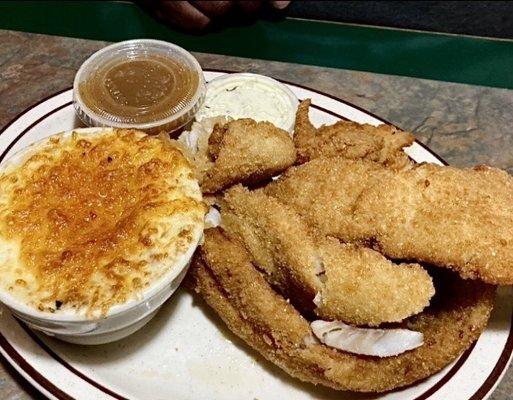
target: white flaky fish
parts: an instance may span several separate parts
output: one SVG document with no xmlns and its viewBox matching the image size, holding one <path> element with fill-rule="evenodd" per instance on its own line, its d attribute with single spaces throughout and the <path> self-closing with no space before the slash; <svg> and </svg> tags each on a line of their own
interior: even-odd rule
<svg viewBox="0 0 513 400">
<path fill-rule="evenodd" d="M 380 357 L 388 357 L 397 355 L 416 348 L 423 344 L 423 334 L 419 332 L 403 329 L 382 329 L 360 328 L 348 325 L 339 321 L 330 321 L 316 320 L 311 323 L 311 327 L 315 335 L 323 344 L 337 349 L 356 354 Z"/>
<path fill-rule="evenodd" d="M 214 207 L 210 207 L 208 212 L 205 216 L 205 229 L 211 228 L 215 228 L 221 224 L 221 215 L 219 211 L 215 208 Z"/>
</svg>

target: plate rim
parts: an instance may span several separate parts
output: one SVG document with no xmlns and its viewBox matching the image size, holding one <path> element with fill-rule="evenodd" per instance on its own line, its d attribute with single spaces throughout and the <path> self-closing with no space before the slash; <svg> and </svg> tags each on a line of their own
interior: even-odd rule
<svg viewBox="0 0 513 400">
<path fill-rule="evenodd" d="M 0 332 L 0 351 L 9 363 L 32 385 L 45 395 L 49 395 L 56 399 L 73 400 L 71 396 L 58 387 L 44 376 L 25 359 Z M 512 317 L 507 339 L 503 349 L 493 369 L 477 390 L 468 400 L 482 400 L 486 398 L 500 381 L 506 371 L 510 361 L 513 357 L 513 319 Z M 56 361 L 86 383 L 91 385 L 112 398 L 120 400 L 128 400 L 127 398 L 105 387 L 77 370 L 55 352 L 24 324 L 17 319 L 15 320 L 34 342 Z M 476 345 L 476 340 L 458 359 L 445 375 L 413 400 L 425 400 L 434 394 L 454 376 L 465 363 Z M 273 78 L 282 83 L 300 88 L 329 98 L 359 111 L 383 123 L 399 128 L 385 119 L 373 113 L 346 100 L 310 87 L 278 78 Z M 72 89 L 72 85 L 49 95 L 29 106 L 15 116 L 0 129 L 0 135 L 31 110 L 51 99 Z M 17 136 L 14 140 L 10 142 L 0 156 L 0 162 L 22 135 L 50 115 L 70 105 L 69 101 L 58 106 L 34 121 Z M 416 143 L 442 163 L 447 166 L 448 162 L 419 140 L 415 139 Z M 321 106 L 312 104 L 312 106 L 339 119 L 348 120 L 347 118 Z M 204 68 L 203 72 L 230 73 L 238 72 L 233 70 L 214 68 Z"/>
</svg>

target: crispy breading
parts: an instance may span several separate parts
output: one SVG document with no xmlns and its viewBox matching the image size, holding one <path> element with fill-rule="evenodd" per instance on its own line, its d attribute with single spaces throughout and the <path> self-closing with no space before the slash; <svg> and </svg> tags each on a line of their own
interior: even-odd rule
<svg viewBox="0 0 513 400">
<path fill-rule="evenodd" d="M 384 322 L 399 322 L 410 316 L 417 314 L 429 305 L 430 300 L 435 293 L 432 280 L 428 273 L 418 264 L 393 263 L 376 251 L 365 247 L 348 244 L 341 244 L 337 239 L 329 238 L 318 245 L 325 272 L 320 299 L 315 302 L 319 305 L 315 310 L 316 314 L 325 319 L 341 320 L 352 324 L 376 326 Z"/>
<path fill-rule="evenodd" d="M 402 149 L 414 143 L 414 136 L 390 125 L 383 124 L 378 126 L 367 124 L 361 124 L 350 121 L 339 121 L 332 125 L 324 125 L 317 129 L 310 122 L 308 114 L 311 100 L 307 99 L 301 102 L 297 110 L 296 116 L 294 142 L 298 152 L 297 163 L 303 163 L 319 157 L 339 156 L 349 159 L 364 159 L 381 163 L 387 166 L 395 168 L 401 168 L 411 165 L 408 157 Z"/>
<path fill-rule="evenodd" d="M 375 251 L 341 243 L 334 239 L 312 234 L 303 219 L 292 209 L 260 190 L 250 191 L 239 185 L 227 191 L 222 202 L 221 215 L 221 224 L 231 238 L 238 240 L 248 251 L 254 264 L 262 270 L 267 280 L 304 313 L 313 312 L 321 317 L 340 320 L 354 324 L 375 326 L 385 322 L 397 322 L 422 311 L 428 304 L 434 292 L 431 278 L 419 264 L 394 264 Z"/>
<path fill-rule="evenodd" d="M 426 164 L 409 171 L 392 174 L 364 192 L 354 207 L 355 223 L 366 231 L 369 238 L 376 238 L 374 244 L 390 257 L 420 260 L 437 265 L 443 265 L 453 269 L 465 278 L 478 279 L 495 284 L 513 284 L 513 178 L 504 171 L 489 167 L 462 169 Z"/>
<path fill-rule="evenodd" d="M 306 225 L 302 222 L 299 215 L 291 209 L 282 205 L 275 199 L 259 191 L 251 192 L 239 185 L 226 191 L 222 202 L 221 213 L 221 226 L 235 239 L 244 245 L 251 255 L 254 262 L 265 274 L 266 278 L 272 285 L 277 287 L 298 306 L 306 312 L 312 311 L 315 306 L 313 299 L 322 288 L 321 282 L 317 274 L 323 273 L 321 257 L 315 249 L 314 240 L 309 236 Z"/>
<path fill-rule="evenodd" d="M 344 241 L 350 242 L 361 239 L 362 235 L 353 220 L 353 208 L 362 192 L 366 187 L 370 185 L 370 181 L 379 180 L 380 175 L 387 175 L 392 172 L 377 163 L 364 160 L 360 161 L 348 160 L 338 157 L 339 158 L 319 158 L 302 165 L 290 168 L 278 179 L 265 187 L 266 193 L 291 206 L 306 219 L 308 223 L 318 228 L 321 233 L 336 237 Z"/>
<path fill-rule="evenodd" d="M 193 260 L 190 272 L 195 289 L 216 312 L 227 325 L 229 329 L 266 358 L 296 378 L 316 384 L 321 384 L 335 389 L 368 392 L 381 392 L 408 385 L 436 373 L 455 359 L 477 339 L 486 326 L 493 305 L 494 287 L 478 281 L 463 281 L 452 273 L 443 271 L 442 285 L 438 285 L 435 304 L 418 316 L 411 318 L 401 326 L 424 333 L 424 343 L 421 347 L 394 357 L 380 358 L 359 356 L 330 348 L 315 341 L 308 322 L 282 297 L 276 293 L 252 264 L 250 257 L 238 243 L 230 240 L 218 228 L 205 231 L 205 242 Z"/>
<path fill-rule="evenodd" d="M 222 125 L 216 125 L 209 138 L 208 155 L 214 164 L 206 173 L 201 184 L 204 193 L 215 193 L 236 183 L 255 184 L 266 180 L 280 173 L 295 162 L 296 152 L 292 139 L 286 131 L 276 127 L 268 122 L 257 122 L 251 119 L 238 119 Z"/>
<path fill-rule="evenodd" d="M 324 234 L 331 235 L 345 241 L 367 243 L 388 257 L 420 261 L 453 269 L 465 278 L 479 279 L 492 284 L 513 284 L 513 178 L 505 172 L 495 168 L 483 167 L 460 169 L 429 164 L 418 165 L 408 170 L 394 171 L 369 162 L 333 158 L 329 159 L 318 159 L 288 171 L 283 177 L 266 188 L 267 193 L 292 206 Z"/>
</svg>

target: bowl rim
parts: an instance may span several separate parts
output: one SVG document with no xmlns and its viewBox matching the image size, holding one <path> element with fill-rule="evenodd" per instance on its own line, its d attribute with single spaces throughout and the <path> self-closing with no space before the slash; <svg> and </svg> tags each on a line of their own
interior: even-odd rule
<svg viewBox="0 0 513 400">
<path fill-rule="evenodd" d="M 172 267 L 158 279 L 150 284 L 148 287 L 141 291 L 137 298 L 131 298 L 126 302 L 114 305 L 109 309 L 105 316 L 101 316 L 88 317 L 84 314 L 66 314 L 52 313 L 41 311 L 29 306 L 0 287 L 0 302 L 17 313 L 27 316 L 33 319 L 48 322 L 85 323 L 89 323 L 115 317 L 134 309 L 149 300 L 174 281 L 175 278 L 188 267 L 193 255 L 203 236 L 204 224 L 203 221 L 195 226 L 193 236 L 193 240 L 188 247 L 186 252 L 182 253 Z M 94 127 L 89 128 L 78 128 L 66 131 L 56 133 L 36 141 L 28 145 L 17 151 L 0 164 L 0 173 L 8 166 L 19 161 L 18 158 L 23 158 L 29 154 L 31 150 L 36 150 L 39 146 L 43 146 L 52 138 L 59 136 L 69 136 L 74 132 L 88 134 L 96 134 L 107 131 L 112 132 L 118 128 Z M 202 198 L 202 193 L 197 183 L 197 190 Z M 146 135 L 143 131 L 142 134 Z"/>
<path fill-rule="evenodd" d="M 255 73 L 245 72 L 237 72 L 235 73 L 225 73 L 214 78 L 207 82 L 207 97 L 208 95 L 208 90 L 214 85 L 219 84 L 219 82 L 234 80 L 238 79 L 245 80 L 257 80 L 274 86 L 283 92 L 289 100 L 289 104 L 291 107 L 291 112 L 286 121 L 287 131 L 292 134 L 293 132 L 296 116 L 296 110 L 299 103 L 299 99 L 289 87 L 283 83 L 271 77 Z"/>
<path fill-rule="evenodd" d="M 148 130 L 163 126 L 181 118 L 186 114 L 190 112 L 206 93 L 206 84 L 202 68 L 197 59 L 187 50 L 175 44 L 161 40 L 149 39 L 132 39 L 115 43 L 102 48 L 91 55 L 83 62 L 75 75 L 73 83 L 73 91 L 74 109 L 79 109 L 92 120 L 105 127 L 114 127 L 118 128 Z M 117 123 L 100 116 L 89 108 L 83 100 L 78 89 L 81 80 L 86 68 L 98 57 L 106 53 L 128 46 L 137 44 L 158 45 L 177 51 L 182 54 L 192 65 L 198 74 L 199 78 L 198 86 L 194 95 L 189 101 L 187 107 L 185 107 L 177 113 L 155 121 L 136 124 L 124 123 Z M 186 124 L 186 123 L 176 127 L 177 129 Z"/>
</svg>

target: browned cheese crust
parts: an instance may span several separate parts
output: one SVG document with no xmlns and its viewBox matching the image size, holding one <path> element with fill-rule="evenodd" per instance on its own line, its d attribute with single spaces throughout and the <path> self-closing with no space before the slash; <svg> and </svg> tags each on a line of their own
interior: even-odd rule
<svg viewBox="0 0 513 400">
<path fill-rule="evenodd" d="M 107 130 L 93 134 L 74 132 L 69 135 L 58 135 L 25 150 L 26 158 L 18 164 L 5 164 L 0 172 L 0 247 L 4 256 L 0 255 L 1 286 L 31 307 L 50 314 L 62 308 L 66 311 L 106 314 L 111 307 L 134 298 L 152 283 L 158 281 L 183 255 L 192 244 L 203 223 L 205 208 L 193 174 L 193 168 L 180 150 L 167 141 L 135 130 Z"/>
<path fill-rule="evenodd" d="M 209 139 L 208 154 L 213 163 L 211 169 L 207 171 L 202 183 L 202 189 L 204 193 L 215 193 L 236 183 L 255 184 L 266 180 L 280 173 L 293 164 L 296 158 L 296 151 L 290 135 L 284 130 L 276 127 L 268 122 L 256 122 L 251 119 L 240 119 L 221 125 L 216 125 Z"/>
<path fill-rule="evenodd" d="M 250 191 L 238 185 L 225 192 L 221 213 L 221 224 L 231 238 L 238 240 L 247 250 L 255 266 L 264 271 L 264 277 L 298 308 L 303 314 L 312 312 L 324 318 L 341 320 L 352 324 L 376 326 L 384 322 L 398 322 L 423 310 L 428 304 L 434 293 L 431 277 L 419 264 L 394 264 L 375 251 L 348 244 L 341 244 L 335 239 L 312 234 L 302 218 L 292 208 L 265 194 L 262 190 Z"/>
<path fill-rule="evenodd" d="M 332 125 L 324 125 L 317 129 L 311 123 L 307 114 L 312 100 L 308 99 L 301 102 L 296 113 L 295 133 L 294 142 L 298 152 L 297 163 L 300 164 L 321 157 L 339 156 L 349 159 L 363 159 L 377 162 L 392 168 L 402 168 L 411 164 L 407 156 L 402 149 L 414 143 L 414 137 L 410 133 L 404 132 L 390 125 L 383 124 L 378 126 L 347 121 L 339 121 Z"/>
<path fill-rule="evenodd" d="M 281 201 L 292 206 L 322 233 L 334 236 L 344 241 L 367 243 L 389 257 L 427 262 L 438 266 L 451 268 L 466 278 L 479 279 L 492 284 L 513 284 L 513 179 L 506 172 L 490 167 L 463 169 L 426 164 L 418 165 L 408 170 L 395 171 L 370 162 L 360 161 L 350 161 L 339 157 L 330 159 L 318 159 L 288 170 L 281 179 L 267 186 L 266 192 L 276 197 Z"/>
<path fill-rule="evenodd" d="M 434 305 L 420 315 L 409 319 L 403 326 L 423 333 L 425 342 L 423 346 L 395 357 L 379 358 L 358 356 L 335 350 L 313 341 L 309 323 L 297 312 L 295 308 L 274 291 L 252 264 L 249 256 L 239 244 L 228 239 L 219 228 L 205 231 L 205 242 L 195 257 L 191 269 L 191 276 L 196 290 L 224 321 L 230 330 L 272 362 L 291 375 L 304 381 L 327 386 L 335 389 L 368 392 L 381 392 L 407 385 L 436 373 L 451 362 L 474 342 L 486 326 L 492 307 L 494 296 L 494 287 L 477 281 L 464 281 L 444 270 L 443 285 L 437 288 L 437 299 Z"/>
</svg>

